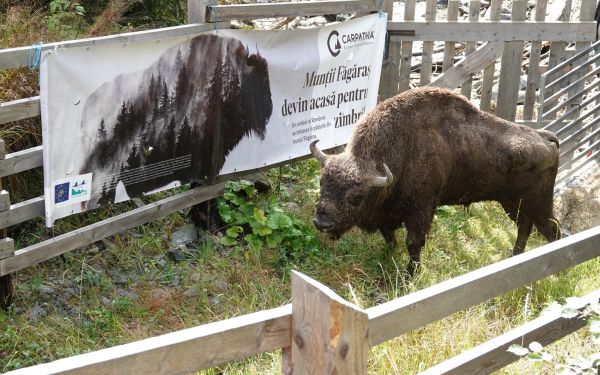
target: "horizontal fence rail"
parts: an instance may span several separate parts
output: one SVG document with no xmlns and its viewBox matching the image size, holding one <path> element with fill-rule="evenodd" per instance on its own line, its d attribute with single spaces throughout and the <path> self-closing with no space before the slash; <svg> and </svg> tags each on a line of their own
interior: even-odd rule
<svg viewBox="0 0 600 375">
<path fill-rule="evenodd" d="M 586 326 L 586 321 L 582 319 L 566 319 L 561 317 L 560 310 L 552 313 L 548 313 L 489 341 L 420 373 L 420 375 L 472 374 L 470 375 L 488 374 L 504 367 L 520 359 L 521 358 L 506 350 L 513 344 L 522 344 L 526 346 L 534 341 L 546 346 Z M 600 289 L 581 298 L 585 303 L 597 303 L 600 298 Z"/>
<path fill-rule="evenodd" d="M 12 153 L 7 154 L 4 159 L 0 159 L 0 177 L 5 177 L 42 166 L 43 164 L 43 145 Z"/>
<path fill-rule="evenodd" d="M 392 41 L 594 41 L 596 22 L 544 22 L 522 21 L 481 21 L 477 22 L 455 21 L 406 21 L 400 22 L 388 22 L 388 32 Z"/>
<path fill-rule="evenodd" d="M 292 306 L 289 304 L 285 306 L 179 331 L 143 340 L 106 349 L 14 371 L 6 374 L 68 374 L 111 375 L 117 373 L 142 374 L 181 374 L 190 373 L 196 370 L 215 366 L 284 347 L 290 345 Z"/>
<path fill-rule="evenodd" d="M 159 373 L 186 373 L 249 357 L 263 352 L 290 347 L 293 338 L 290 334 L 292 327 L 292 305 L 282 307 L 196 327 L 136 342 L 14 371 L 9 374 L 42 373 L 65 374 L 108 374 L 112 371 Z M 374 346 L 448 316 L 453 313 L 467 308 L 599 256 L 600 252 L 600 226 L 519 255 L 380 305 L 364 310 L 368 316 L 368 338 L 370 346 Z M 553 327 L 552 319 L 543 318 L 543 325 L 537 320 L 530 323 L 530 332 L 542 332 L 540 327 Z M 570 323 L 563 326 L 567 334 L 579 326 Z M 496 339 L 506 343 L 513 332 Z M 462 360 L 458 358 L 455 363 L 467 363 L 476 359 Z M 508 358 L 504 354 L 500 356 L 495 348 L 494 357 Z M 507 364 L 518 358 L 510 358 L 501 363 Z M 558 335 L 542 337 L 557 339 Z M 493 343 L 488 345 L 499 347 Z"/>
<path fill-rule="evenodd" d="M 186 36 L 190 37 L 198 33 L 214 30 L 216 28 L 226 28 L 230 27 L 229 23 L 222 22 L 217 25 L 211 24 L 192 24 L 166 28 L 112 35 L 108 36 L 74 40 L 43 44 L 41 48 L 42 51 L 51 50 L 58 48 L 80 47 L 119 43 L 123 44 L 130 43 L 153 41 L 166 38 Z M 29 56 L 34 46 L 27 46 L 0 50 L 0 69 L 5 69 L 27 67 L 29 64 Z"/>
<path fill-rule="evenodd" d="M 144 206 L 67 233 L 22 249 L 15 252 L 14 256 L 0 260 L 0 276 L 7 275 L 24 268 L 102 239 L 134 227 L 154 220 L 177 211 L 205 201 L 219 197 L 223 193 L 224 183 L 204 187 L 200 187 Z"/>
<path fill-rule="evenodd" d="M 40 100 L 39 96 L 21 99 L 3 103 L 0 103 L 0 124 L 3 124 L 11 122 L 38 116 L 40 115 Z"/>
<path fill-rule="evenodd" d="M 519 287 L 541 279 L 596 257 L 600 256 L 600 227 L 594 228 L 482 268 L 464 275 L 435 285 L 417 292 L 368 309 L 371 342 L 375 345 L 415 329 Z"/>
<path fill-rule="evenodd" d="M 309 16 L 325 14 L 343 14 L 359 12 L 367 12 L 379 10 L 378 4 L 382 5 L 383 1 L 367 0 L 325 0 L 327 1 L 305 2 L 290 2 L 268 3 L 221 5 L 207 6 L 206 17 L 207 22 L 214 22 L 235 20 L 256 19 L 265 18 L 286 17 Z"/>
</svg>

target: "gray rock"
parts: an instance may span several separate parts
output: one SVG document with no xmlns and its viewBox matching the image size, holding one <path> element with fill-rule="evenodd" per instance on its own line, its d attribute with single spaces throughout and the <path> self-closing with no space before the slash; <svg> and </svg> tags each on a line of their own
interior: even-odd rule
<svg viewBox="0 0 600 375">
<path fill-rule="evenodd" d="M 179 262 L 185 260 L 186 256 L 185 251 L 187 251 L 187 247 L 184 245 L 180 245 L 180 246 L 176 248 L 172 248 L 168 250 L 167 255 L 171 260 L 175 262 Z"/>
<path fill-rule="evenodd" d="M 196 285 L 185 290 L 183 293 L 184 296 L 189 298 L 198 296 L 200 293 L 200 291 L 198 287 Z"/>
<path fill-rule="evenodd" d="M 196 272 L 190 275 L 190 279 L 195 282 L 199 282 L 202 278 L 202 274 L 198 272 Z"/>
<path fill-rule="evenodd" d="M 99 254 L 100 250 L 98 247 L 99 246 L 92 246 L 87 250 L 87 254 L 93 256 Z"/>
<path fill-rule="evenodd" d="M 40 287 L 40 291 L 43 295 L 44 294 L 50 295 L 54 293 L 54 289 L 50 287 L 46 286 L 42 286 Z"/>
<path fill-rule="evenodd" d="M 29 317 L 30 321 L 35 322 L 39 321 L 41 319 L 46 316 L 47 316 L 47 311 L 42 308 L 41 307 L 36 305 L 37 306 L 32 307 L 29 312 Z"/>
<path fill-rule="evenodd" d="M 69 313 L 73 315 L 80 315 L 81 313 L 81 308 L 79 306 L 75 306 L 70 309 Z"/>
<path fill-rule="evenodd" d="M 284 209 L 288 212 L 296 214 L 300 213 L 300 208 L 298 204 L 294 202 L 288 202 L 284 204 Z"/>
<path fill-rule="evenodd" d="M 134 291 L 128 290 L 121 290 L 118 292 L 120 296 L 125 297 L 131 300 L 134 300 L 138 298 L 138 296 Z"/>
<path fill-rule="evenodd" d="M 111 307 L 112 303 L 111 300 L 104 296 L 101 296 L 100 299 L 101 304 L 106 307 Z"/>
<path fill-rule="evenodd" d="M 170 245 L 174 248 L 178 247 L 181 245 L 187 245 L 196 242 L 198 239 L 198 230 L 194 224 L 189 224 L 179 229 L 173 233 Z"/>
<path fill-rule="evenodd" d="M 174 287 L 180 287 L 180 284 L 181 280 L 179 275 L 174 275 L 172 280 L 171 285 Z"/>
<path fill-rule="evenodd" d="M 213 282 L 214 287 L 222 291 L 228 291 L 230 288 L 231 287 L 228 281 L 219 279 L 215 279 Z"/>
<path fill-rule="evenodd" d="M 258 192 L 264 192 L 268 191 L 272 189 L 272 187 L 270 183 L 266 177 L 263 172 L 257 172 L 244 177 L 244 179 L 253 183 Z"/>
<path fill-rule="evenodd" d="M 127 284 L 129 280 L 127 276 L 123 274 L 119 274 L 114 282 L 114 284 L 121 286 L 123 286 Z"/>
</svg>

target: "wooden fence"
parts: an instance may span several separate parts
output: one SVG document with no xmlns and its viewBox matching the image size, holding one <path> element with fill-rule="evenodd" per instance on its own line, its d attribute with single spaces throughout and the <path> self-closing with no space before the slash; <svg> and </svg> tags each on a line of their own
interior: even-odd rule
<svg viewBox="0 0 600 375">
<path fill-rule="evenodd" d="M 179 331 L 135 342 L 14 371 L 9 374 L 91 374 L 136 373 L 173 374 L 188 373 L 283 348 L 282 372 L 286 374 L 316 374 L 321 373 L 366 374 L 369 348 L 507 292 L 600 256 L 600 226 L 589 230 L 535 249 L 419 291 L 365 310 L 345 301 L 325 286 L 297 272 L 292 272 L 292 303 L 285 306 Z M 585 322 L 580 319 L 564 319 L 558 314 L 543 316 L 427 370 L 425 374 L 478 374 L 489 373 L 516 361 L 519 357 L 506 351 L 511 344 L 538 341 L 545 346 L 584 326 Z M 600 289 L 583 297 L 588 303 L 600 300 Z"/>
<path fill-rule="evenodd" d="M 352 0 L 248 4 L 222 6 L 191 0 L 187 2 L 190 25 L 43 45 L 42 49 L 118 43 L 131 43 L 192 34 L 213 29 L 230 27 L 229 20 L 268 17 L 296 17 L 305 15 L 374 12 L 382 9 L 388 11 L 388 37 L 380 87 L 380 98 L 384 99 L 415 85 L 435 85 L 454 88 L 460 86 L 464 96 L 475 97 L 472 76 L 482 75 L 480 106 L 485 110 L 493 109 L 493 93 L 497 91 L 496 114 L 510 120 L 516 119 L 517 106 L 522 102 L 523 122 L 532 123 L 540 72 L 558 65 L 579 50 L 587 48 L 596 36 L 596 24 L 593 20 L 595 0 L 583 0 L 577 20 L 569 20 L 571 0 L 567 0 L 560 20 L 545 21 L 546 0 L 537 0 L 534 20 L 526 20 L 527 0 L 512 0 L 511 20 L 501 20 L 503 0 L 493 0 L 489 3 L 470 1 L 466 20 L 459 20 L 460 0 L 449 0 L 447 8 L 439 12 L 435 0 L 426 0 L 424 20 L 416 17 L 416 0 L 405 0 L 403 19 L 394 19 L 392 1 Z M 568 239 L 508 260 L 367 311 L 370 346 L 456 311 L 454 301 L 464 301 L 457 308 L 463 308 L 513 288 L 598 255 L 593 244 L 597 234 L 595 230 L 579 242 Z M 219 196 L 223 190 L 223 181 L 253 172 L 247 171 L 219 177 L 208 186 L 196 188 L 21 249 L 15 249 L 14 241 L 7 237 L 4 229 L 44 215 L 44 196 L 20 202 L 12 202 L 8 191 L 0 192 L 0 302 L 7 304 L 10 296 L 11 274 L 24 268 L 190 206 Z M 196 359 L 188 365 L 196 369 L 291 345 L 289 329 L 292 306 L 264 312 L 173 334 L 168 337 L 150 339 L 123 349 L 108 349 L 108 354 L 119 352 L 119 360 L 108 365 L 98 363 L 99 369 L 121 363 L 153 367 L 166 373 L 188 371 L 171 366 L 184 366 L 180 361 L 157 363 L 164 356 L 138 355 L 143 352 L 165 353 L 171 350 L 194 351 Z M 7 152 L 0 139 L 0 178 L 42 166 L 42 146 Z M 0 103 L 0 125 L 40 115 L 39 96 Z M 0 69 L 27 67 L 31 46 L 0 50 Z M 230 348 L 220 353 L 206 350 L 205 355 L 195 351 L 195 342 L 203 342 L 209 348 L 211 342 L 225 341 L 229 337 Z M 520 78 L 527 67 L 527 82 L 523 101 L 519 100 Z M 261 334 L 264 339 L 246 338 L 239 332 L 245 331 Z M 522 61 L 526 41 L 530 43 L 528 64 Z M 481 6 L 489 7 L 484 19 L 479 19 Z M 540 65 L 544 54 L 549 54 L 549 66 Z M 500 63 L 499 81 L 494 78 L 495 66 Z M 422 52 L 416 54 L 413 47 L 422 42 Z M 363 322 L 364 316 L 355 311 L 352 315 Z M 443 42 L 443 49 L 435 48 L 435 42 Z M 568 42 L 575 42 L 575 50 L 568 48 Z M 76 359 L 101 363 L 102 353 L 98 360 Z M 544 255 L 539 251 L 549 251 L 554 256 Z"/>
</svg>

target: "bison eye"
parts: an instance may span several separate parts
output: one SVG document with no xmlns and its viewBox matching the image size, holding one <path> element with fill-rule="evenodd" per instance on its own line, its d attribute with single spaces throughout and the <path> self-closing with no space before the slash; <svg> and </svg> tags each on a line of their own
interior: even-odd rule
<svg viewBox="0 0 600 375">
<path fill-rule="evenodd" d="M 347 198 L 350 205 L 355 206 L 357 206 L 362 202 L 363 198 L 361 195 L 351 195 Z"/>
</svg>

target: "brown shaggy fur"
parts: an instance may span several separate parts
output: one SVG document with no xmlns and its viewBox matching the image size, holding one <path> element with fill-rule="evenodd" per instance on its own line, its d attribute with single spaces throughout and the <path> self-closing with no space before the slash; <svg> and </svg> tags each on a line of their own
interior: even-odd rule
<svg viewBox="0 0 600 375">
<path fill-rule="evenodd" d="M 379 230 L 391 248 L 395 247 L 394 231 L 404 224 L 407 230 L 407 246 L 411 260 L 406 271 L 412 274 L 417 264 L 437 206 L 457 204 L 467 205 L 473 202 L 491 200 L 499 201 L 518 227 L 518 235 L 513 251 L 514 255 L 523 252 L 533 224 L 550 241 L 560 238 L 560 231 L 553 213 L 553 189 L 558 166 L 558 140 L 554 134 L 515 124 L 479 110 L 463 97 L 445 89 L 426 87 L 402 93 L 381 103 L 357 123 L 347 149 L 341 154 L 327 157 L 322 170 L 321 193 L 314 221 L 317 228 L 335 239 L 354 226 L 370 232 Z M 367 182 L 376 176 L 384 175 L 383 163 L 387 164 L 394 176 L 392 183 L 386 187 L 369 187 Z"/>
</svg>

